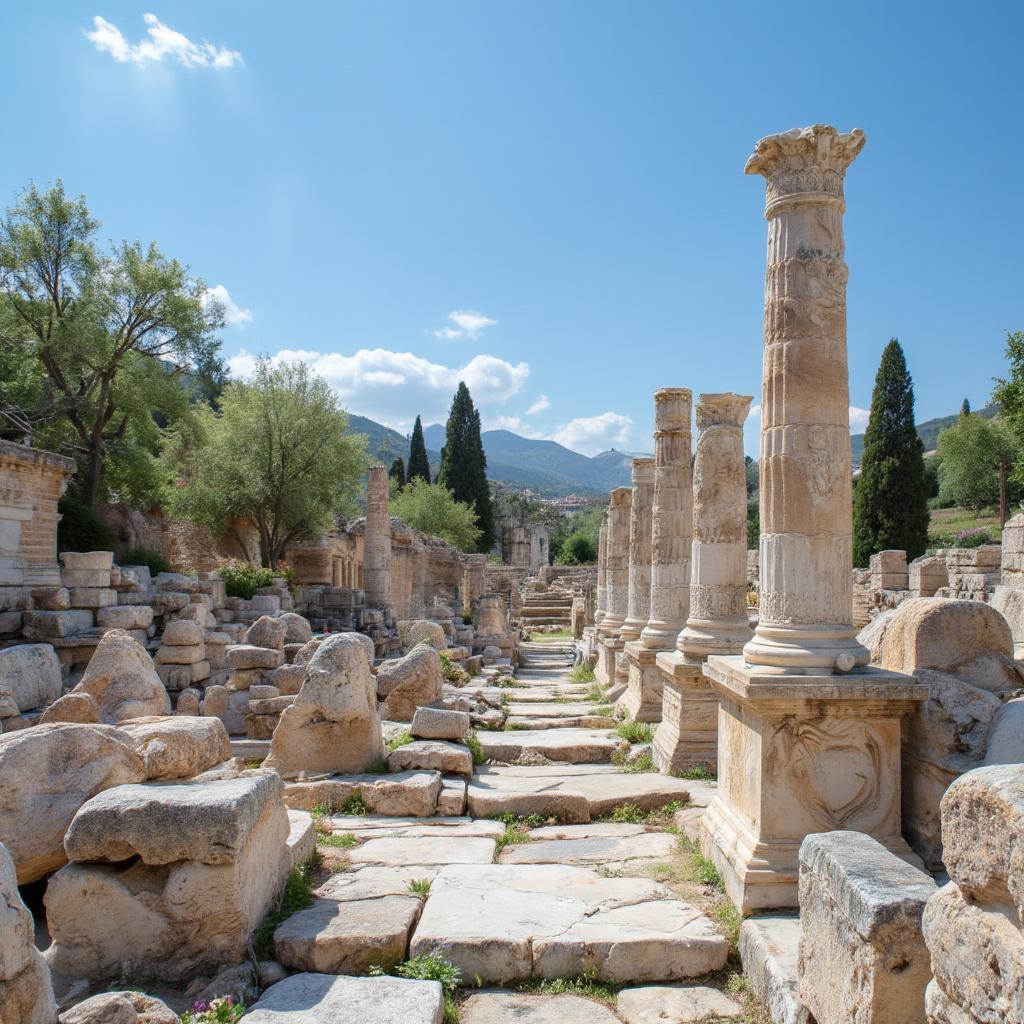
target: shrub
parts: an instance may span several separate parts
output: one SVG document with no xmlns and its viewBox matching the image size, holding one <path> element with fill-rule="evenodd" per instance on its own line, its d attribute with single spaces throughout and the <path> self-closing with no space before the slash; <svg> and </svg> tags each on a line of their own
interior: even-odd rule
<svg viewBox="0 0 1024 1024">
<path fill-rule="evenodd" d="M 474 730 L 470 730 L 465 741 L 471 752 L 474 765 L 478 766 L 483 765 L 486 761 L 486 757 L 482 746 Z"/>
<path fill-rule="evenodd" d="M 83 503 L 76 495 L 69 493 L 60 498 L 58 502 L 58 511 L 62 517 L 58 525 L 58 551 L 84 552 L 113 549 L 114 531 L 102 521 L 95 511 Z"/>
<path fill-rule="evenodd" d="M 992 543 L 993 541 L 989 532 L 983 528 L 970 528 L 958 532 L 953 539 L 952 546 L 960 548 L 973 548 Z"/>
<path fill-rule="evenodd" d="M 218 568 L 217 573 L 225 583 L 226 592 L 228 596 L 250 600 L 258 589 L 271 585 L 275 572 L 268 568 L 263 568 L 249 563 L 233 560 Z"/>
<path fill-rule="evenodd" d="M 597 553 L 596 546 L 591 536 L 583 531 L 577 531 L 566 537 L 554 562 L 560 565 L 570 565 L 591 564 L 597 561 Z"/>
<path fill-rule="evenodd" d="M 472 625 L 474 621 L 473 614 L 470 612 L 465 612 L 462 617 L 462 621 L 464 625 Z"/>
<path fill-rule="evenodd" d="M 442 986 L 444 998 L 444 1017 L 446 1024 L 453 1024 L 458 1021 L 458 1009 L 455 999 L 457 990 L 461 982 L 460 970 L 435 950 L 408 960 L 395 968 L 395 973 L 401 977 L 420 980 L 431 980 L 439 982 Z"/>
<path fill-rule="evenodd" d="M 142 547 L 137 547 L 126 553 L 123 559 L 123 565 L 143 565 L 148 567 L 152 576 L 157 576 L 160 572 L 170 572 L 170 563 L 160 552 Z"/>
<path fill-rule="evenodd" d="M 204 1000 L 196 1001 L 181 1017 L 182 1024 L 234 1024 L 241 1019 L 245 1011 L 244 1005 L 236 1001 L 234 996 L 228 995 L 208 1002 Z"/>
</svg>

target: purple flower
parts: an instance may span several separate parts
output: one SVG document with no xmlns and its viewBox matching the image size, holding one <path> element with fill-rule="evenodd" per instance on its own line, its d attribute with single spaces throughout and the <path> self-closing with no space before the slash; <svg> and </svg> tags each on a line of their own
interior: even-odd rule
<svg viewBox="0 0 1024 1024">
<path fill-rule="evenodd" d="M 206 1012 L 210 1009 L 209 1003 L 203 1000 L 198 1000 L 191 1006 L 191 1012 Z"/>
</svg>

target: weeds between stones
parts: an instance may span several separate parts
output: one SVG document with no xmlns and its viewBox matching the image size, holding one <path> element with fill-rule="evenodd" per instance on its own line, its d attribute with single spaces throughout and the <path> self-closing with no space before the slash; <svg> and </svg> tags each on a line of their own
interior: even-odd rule
<svg viewBox="0 0 1024 1024">
<path fill-rule="evenodd" d="M 422 896 L 428 896 L 432 885 L 430 879 L 424 878 L 422 879 L 414 879 L 409 882 L 409 891 L 414 894 Z"/>
<path fill-rule="evenodd" d="M 496 854 L 509 845 L 517 845 L 531 842 L 532 840 L 528 833 L 530 829 L 540 827 L 545 824 L 546 819 L 540 815 L 534 814 L 523 816 L 518 816 L 511 813 L 507 813 L 500 815 L 494 816 L 493 820 L 501 821 L 505 827 L 505 832 L 496 841 Z"/>
<path fill-rule="evenodd" d="M 653 741 L 654 729 L 653 724 L 633 721 L 623 721 L 616 727 L 616 731 L 619 736 L 632 744 L 649 743 Z"/>
<path fill-rule="evenodd" d="M 273 933 L 284 920 L 313 904 L 312 890 L 322 861 L 318 853 L 306 861 L 292 868 L 287 878 L 276 907 L 267 914 L 254 933 L 252 944 L 256 961 L 274 959 Z"/>
<path fill-rule="evenodd" d="M 673 773 L 675 777 L 692 781 L 716 781 L 716 774 L 708 764 L 698 764 L 677 773 Z"/>
<path fill-rule="evenodd" d="M 338 833 L 329 832 L 318 834 L 317 845 L 334 848 L 347 849 L 353 848 L 359 845 L 359 840 L 353 833 Z"/>
<path fill-rule="evenodd" d="M 585 662 L 583 662 L 572 669 L 569 673 L 569 680 L 575 683 L 594 683 L 596 679 L 593 666 Z"/>
<path fill-rule="evenodd" d="M 648 773 L 657 771 L 651 752 L 646 751 L 632 761 L 627 760 L 630 755 L 628 751 L 614 751 L 611 757 L 611 763 L 626 773 Z"/>
<path fill-rule="evenodd" d="M 461 973 L 457 967 L 434 950 L 410 959 L 394 967 L 394 974 L 400 977 L 413 979 L 438 981 L 442 986 L 444 1002 L 444 1024 L 457 1024 L 459 1017 L 457 994 L 461 981 Z M 368 973 L 372 976 L 380 976 L 385 973 L 380 966 L 371 966 Z"/>
<path fill-rule="evenodd" d="M 607 688 L 601 684 L 596 682 L 590 688 L 585 695 L 585 700 L 596 703 L 604 703 L 607 699 Z"/>
<path fill-rule="evenodd" d="M 486 763 L 486 756 L 475 731 L 471 730 L 467 733 L 465 742 L 471 753 L 474 766 L 482 765 Z"/>
<path fill-rule="evenodd" d="M 618 993 L 625 985 L 598 980 L 594 973 L 588 973 L 581 976 L 565 979 L 539 979 L 535 978 L 519 979 L 509 986 L 518 991 L 546 995 L 575 995 L 596 1000 L 614 1008 Z"/>
<path fill-rule="evenodd" d="M 414 738 L 409 730 L 404 730 L 387 743 L 387 748 L 389 753 L 404 746 L 414 742 Z"/>
</svg>

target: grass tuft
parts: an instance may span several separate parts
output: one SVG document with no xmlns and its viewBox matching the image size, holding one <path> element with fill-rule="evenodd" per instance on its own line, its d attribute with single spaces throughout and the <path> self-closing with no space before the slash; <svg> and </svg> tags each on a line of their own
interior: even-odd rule
<svg viewBox="0 0 1024 1024">
<path fill-rule="evenodd" d="M 444 1024 L 457 1024 L 459 1017 L 459 1011 L 457 999 L 457 991 L 461 982 L 460 969 L 434 950 L 406 961 L 395 968 L 395 973 L 401 977 L 422 980 L 431 980 L 440 982 L 444 995 Z"/>
<path fill-rule="evenodd" d="M 337 814 L 347 816 L 363 816 L 368 815 L 372 812 L 358 791 L 350 795 L 336 812 Z"/>
<path fill-rule="evenodd" d="M 653 742 L 654 728 L 652 724 L 633 721 L 623 721 L 616 727 L 616 731 L 619 736 L 632 744 Z"/>
<path fill-rule="evenodd" d="M 596 1000 L 614 1007 L 618 993 L 623 986 L 608 982 L 598 980 L 595 973 L 588 973 L 575 978 L 543 979 L 530 978 L 517 980 L 513 986 L 516 990 L 546 995 L 575 995 Z"/>
<path fill-rule="evenodd" d="M 427 878 L 415 879 L 409 882 L 409 891 L 417 895 L 428 896 L 431 888 L 431 880 Z"/>
<path fill-rule="evenodd" d="M 415 739 L 409 730 L 404 730 L 387 743 L 387 748 L 389 753 L 399 748 L 412 743 Z"/>
<path fill-rule="evenodd" d="M 692 781 L 713 781 L 717 778 L 714 771 L 708 764 L 698 764 L 675 774 L 675 777 Z"/>
<path fill-rule="evenodd" d="M 542 816 L 535 814 L 524 816 L 518 816 L 511 813 L 495 816 L 494 820 L 501 821 L 505 826 L 505 833 L 496 840 L 496 854 L 507 846 L 528 843 L 532 841 L 528 833 L 530 829 L 539 827 L 546 822 Z"/>
<path fill-rule="evenodd" d="M 569 679 L 575 683 L 593 683 L 596 679 L 593 666 L 588 663 L 583 662 L 573 668 L 569 674 Z"/>
<path fill-rule="evenodd" d="M 282 922 L 297 912 L 310 906 L 313 901 L 312 892 L 316 875 L 321 863 L 320 855 L 316 855 L 305 862 L 292 868 L 287 878 L 275 908 L 266 915 L 254 934 L 252 946 L 257 960 L 274 959 L 273 933 Z"/>
<path fill-rule="evenodd" d="M 607 699 L 607 689 L 604 685 L 595 682 L 590 688 L 585 695 L 586 700 L 595 703 L 604 703 Z"/>
<path fill-rule="evenodd" d="M 474 766 L 483 765 L 486 761 L 486 756 L 475 731 L 471 730 L 467 734 L 465 742 L 471 752 Z"/>
<path fill-rule="evenodd" d="M 320 833 L 317 837 L 317 844 L 321 846 L 344 849 L 348 849 L 353 848 L 359 845 L 359 840 L 353 833 L 336 833 L 330 832 L 328 833 Z"/>
</svg>

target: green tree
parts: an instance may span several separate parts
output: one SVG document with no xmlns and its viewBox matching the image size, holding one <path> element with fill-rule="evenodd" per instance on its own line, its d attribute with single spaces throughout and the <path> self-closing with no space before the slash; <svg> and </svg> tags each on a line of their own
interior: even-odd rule
<svg viewBox="0 0 1024 1024">
<path fill-rule="evenodd" d="M 0 384 L 0 413 L 13 432 L 37 435 L 37 443 L 70 450 L 82 464 L 78 491 L 85 504 L 92 508 L 100 497 L 107 457 L 118 457 L 135 471 L 121 474 L 139 487 L 141 477 L 157 478 L 151 455 L 156 436 L 150 424 L 154 413 L 168 414 L 188 408 L 183 379 L 197 368 L 201 377 L 212 380 L 218 363 L 215 331 L 225 323 L 223 309 L 183 264 L 162 255 L 153 244 L 123 243 L 102 253 L 94 240 L 99 224 L 91 215 L 83 197 L 69 198 L 60 181 L 43 193 L 31 184 L 0 221 L 0 369 L 18 368 Z"/>
<path fill-rule="evenodd" d="M 490 551 L 494 543 L 494 524 L 489 484 L 486 475 L 486 458 L 481 437 L 480 418 L 465 382 L 460 382 L 452 403 L 446 427 L 445 445 L 441 453 L 441 464 L 437 482 L 452 491 L 457 501 L 464 502 L 475 509 L 480 532 L 479 551 Z"/>
<path fill-rule="evenodd" d="M 555 564 L 564 565 L 573 565 L 592 564 L 597 561 L 597 547 L 592 537 L 586 532 L 581 530 L 570 534 L 561 544 L 559 552 L 555 560 Z"/>
<path fill-rule="evenodd" d="M 990 420 L 974 413 L 959 417 L 954 424 L 941 432 L 938 436 L 940 501 L 975 509 L 993 506 L 1000 502 L 1007 470 L 1012 464 L 1017 451 L 1016 442 L 1006 423 L 1000 419 Z"/>
<path fill-rule="evenodd" d="M 405 486 L 406 480 L 404 460 L 400 457 L 396 457 L 392 463 L 389 470 L 389 478 L 396 483 L 399 489 Z"/>
<path fill-rule="evenodd" d="M 759 510 L 759 494 L 755 494 L 747 499 L 747 510 L 746 523 L 747 545 L 748 550 L 758 550 L 760 533 Z"/>
<path fill-rule="evenodd" d="M 202 406 L 193 427 L 170 431 L 164 459 L 175 479 L 167 503 L 170 513 L 207 526 L 218 537 L 229 524 L 242 521 L 258 528 L 261 565 L 275 568 L 290 543 L 315 536 L 333 523 L 338 515 L 353 511 L 366 463 L 366 437 L 348 432 L 348 421 L 328 383 L 300 362 L 273 365 L 265 358 L 260 358 L 251 381 L 229 383 L 222 396 L 220 413 Z"/>
<path fill-rule="evenodd" d="M 961 416 L 971 415 L 971 408 L 969 400 L 965 397 L 963 400 L 960 412 Z"/>
<path fill-rule="evenodd" d="M 406 479 L 409 483 L 415 479 L 423 480 L 426 484 L 431 484 L 431 473 L 424 438 L 421 417 L 417 414 L 411 438 L 409 458 L 407 464 Z"/>
<path fill-rule="evenodd" d="M 419 478 L 409 480 L 405 487 L 391 502 L 391 514 L 399 517 L 409 526 L 426 534 L 439 537 L 463 551 L 476 551 L 481 531 L 477 527 L 476 511 L 469 504 L 458 502 L 450 491 L 440 484 L 430 484 Z"/>
<path fill-rule="evenodd" d="M 929 516 L 922 444 L 915 428 L 913 384 L 900 343 L 894 337 L 884 349 L 875 382 L 861 465 L 861 472 L 854 498 L 853 549 L 855 566 L 866 566 L 872 553 L 886 549 L 905 549 L 909 560 L 920 556 L 926 550 Z"/>
</svg>

